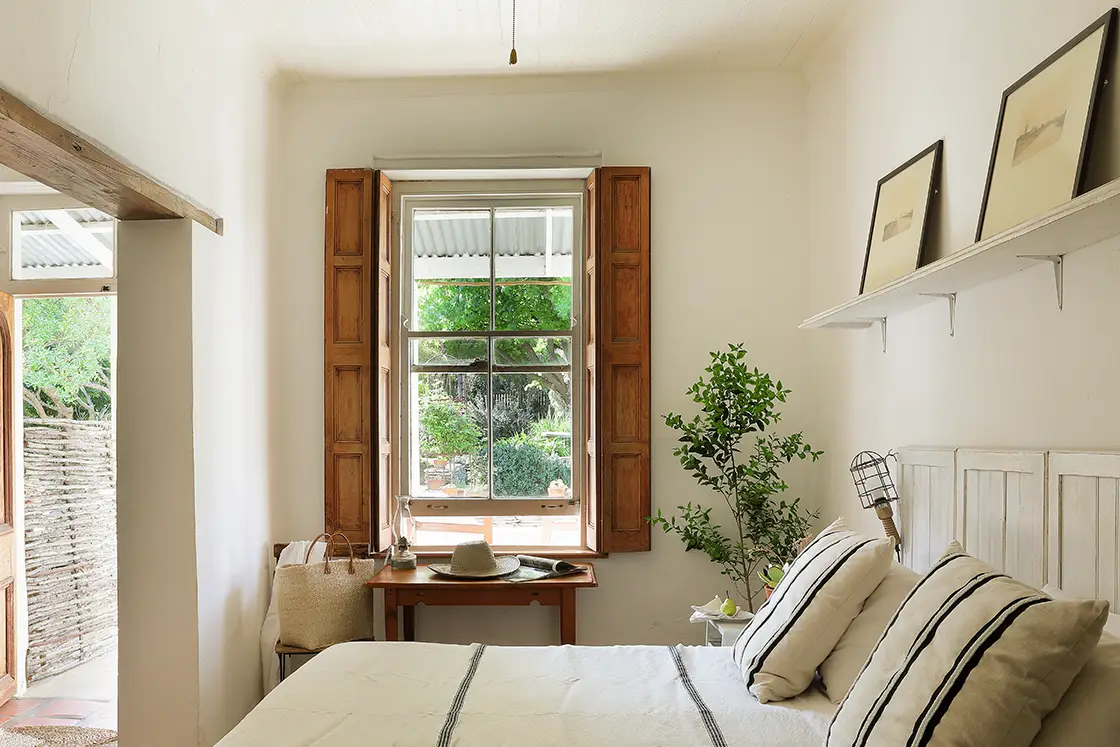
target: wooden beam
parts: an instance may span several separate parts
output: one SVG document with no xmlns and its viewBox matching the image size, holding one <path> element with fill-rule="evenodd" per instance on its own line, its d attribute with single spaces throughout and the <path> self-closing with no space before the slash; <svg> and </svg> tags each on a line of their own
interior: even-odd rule
<svg viewBox="0 0 1120 747">
<path fill-rule="evenodd" d="M 40 113 L 0 87 L 0 163 L 73 198 L 122 220 L 150 220 L 190 218 L 221 236 L 224 222 L 218 215 L 200 206 L 124 162 L 121 158 L 76 132 Z"/>
</svg>

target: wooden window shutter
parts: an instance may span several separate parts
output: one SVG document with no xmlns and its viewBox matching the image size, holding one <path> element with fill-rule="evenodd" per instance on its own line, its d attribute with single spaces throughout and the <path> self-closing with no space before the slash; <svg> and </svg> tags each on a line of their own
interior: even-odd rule
<svg viewBox="0 0 1120 747">
<path fill-rule="evenodd" d="M 373 548 L 376 552 L 387 550 L 392 542 L 391 521 L 395 490 L 395 454 L 392 445 L 392 431 L 396 397 L 396 384 L 392 367 L 392 345 L 397 326 L 395 322 L 397 317 L 393 294 L 392 249 L 392 186 L 390 181 L 380 170 L 374 175 L 377 192 L 374 208 L 376 232 L 374 241 L 376 249 L 374 322 L 377 344 L 375 352 L 375 391 L 372 399 L 375 409 L 373 420 L 375 431 L 374 441 L 377 457 L 374 467 Z"/>
<path fill-rule="evenodd" d="M 585 253 L 583 287 L 583 333 L 585 346 L 584 397 L 583 416 L 586 439 L 584 454 L 584 494 L 587 498 L 586 502 L 584 535 L 586 544 L 591 550 L 607 552 L 602 535 L 603 525 L 600 519 L 600 510 L 597 455 L 598 409 L 596 370 L 596 327 L 598 298 L 596 269 L 598 225 L 599 216 L 597 182 L 598 169 L 586 179 L 585 192 Z"/>
<path fill-rule="evenodd" d="M 590 324 L 587 358 L 588 400 L 592 408 L 588 423 L 588 476 L 598 493 L 598 517 L 594 513 L 595 499 L 589 500 L 588 519 L 598 525 L 599 552 L 649 551 L 651 534 L 647 518 L 651 513 L 651 374 L 650 169 L 646 167 L 602 167 L 588 182 L 588 212 L 596 219 L 588 234 L 588 285 L 594 289 L 584 312 Z"/>
<path fill-rule="evenodd" d="M 392 486 L 389 430 L 391 425 L 391 288 L 390 245 L 391 185 L 380 173 L 367 169 L 328 169 L 326 181 L 325 294 L 325 530 L 343 532 L 352 542 L 370 543 L 376 551 L 388 546 Z"/>
</svg>

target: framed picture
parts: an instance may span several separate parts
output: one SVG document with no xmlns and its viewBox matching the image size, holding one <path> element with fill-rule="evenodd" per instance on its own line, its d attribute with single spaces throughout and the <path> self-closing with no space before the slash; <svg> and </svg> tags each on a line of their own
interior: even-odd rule
<svg viewBox="0 0 1120 747">
<path fill-rule="evenodd" d="M 1068 201 L 1081 192 L 1102 80 L 1102 68 L 1109 49 L 1117 12 L 1115 7 L 1004 92 L 976 235 L 977 242 L 991 237 Z"/>
<path fill-rule="evenodd" d="M 941 164 L 943 141 L 939 140 L 892 172 L 878 182 L 860 289 L 860 295 L 875 290 L 914 271 L 921 265 L 929 220 Z"/>
</svg>

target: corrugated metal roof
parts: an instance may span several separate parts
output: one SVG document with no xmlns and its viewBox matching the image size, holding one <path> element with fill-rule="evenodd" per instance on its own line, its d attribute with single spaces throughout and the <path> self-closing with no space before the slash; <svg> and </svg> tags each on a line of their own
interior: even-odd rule
<svg viewBox="0 0 1120 747">
<path fill-rule="evenodd" d="M 459 211 L 417 210 L 413 219 L 412 250 L 415 257 L 489 256 L 490 247 L 488 211 Z M 495 216 L 494 240 L 496 256 L 545 256 L 547 243 L 547 222 L 543 211 L 516 210 L 505 213 L 499 209 Z M 554 210 L 552 222 L 552 254 L 559 256 L 571 255 L 574 241 L 572 210 Z"/>
<path fill-rule="evenodd" d="M 20 254 L 21 266 L 26 269 L 35 268 L 95 267 L 101 264 L 95 257 L 63 233 L 52 231 L 23 230 L 20 235 Z M 97 224 L 113 221 L 112 217 L 100 211 L 92 209 L 72 209 L 67 211 L 80 225 Z M 53 226 L 45 211 L 18 211 L 18 216 L 21 228 L 32 229 Z M 113 250 L 113 233 L 93 232 L 92 236 L 109 249 Z"/>
<path fill-rule="evenodd" d="M 78 223 L 96 223 L 109 222 L 114 219 L 104 212 L 90 208 L 79 208 L 77 209 L 68 209 L 67 211 Z M 46 226 L 52 224 L 45 211 L 24 210 L 18 212 L 21 225 L 28 226 Z"/>
</svg>

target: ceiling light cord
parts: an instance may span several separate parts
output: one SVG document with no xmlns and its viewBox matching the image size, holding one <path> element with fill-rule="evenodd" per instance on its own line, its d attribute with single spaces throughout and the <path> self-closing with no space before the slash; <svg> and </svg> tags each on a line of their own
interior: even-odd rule
<svg viewBox="0 0 1120 747">
<path fill-rule="evenodd" d="M 516 37 L 516 4 L 517 0 L 512 0 L 512 4 L 513 10 L 512 14 L 511 37 L 511 49 L 509 59 L 509 65 L 517 65 Z"/>
</svg>

